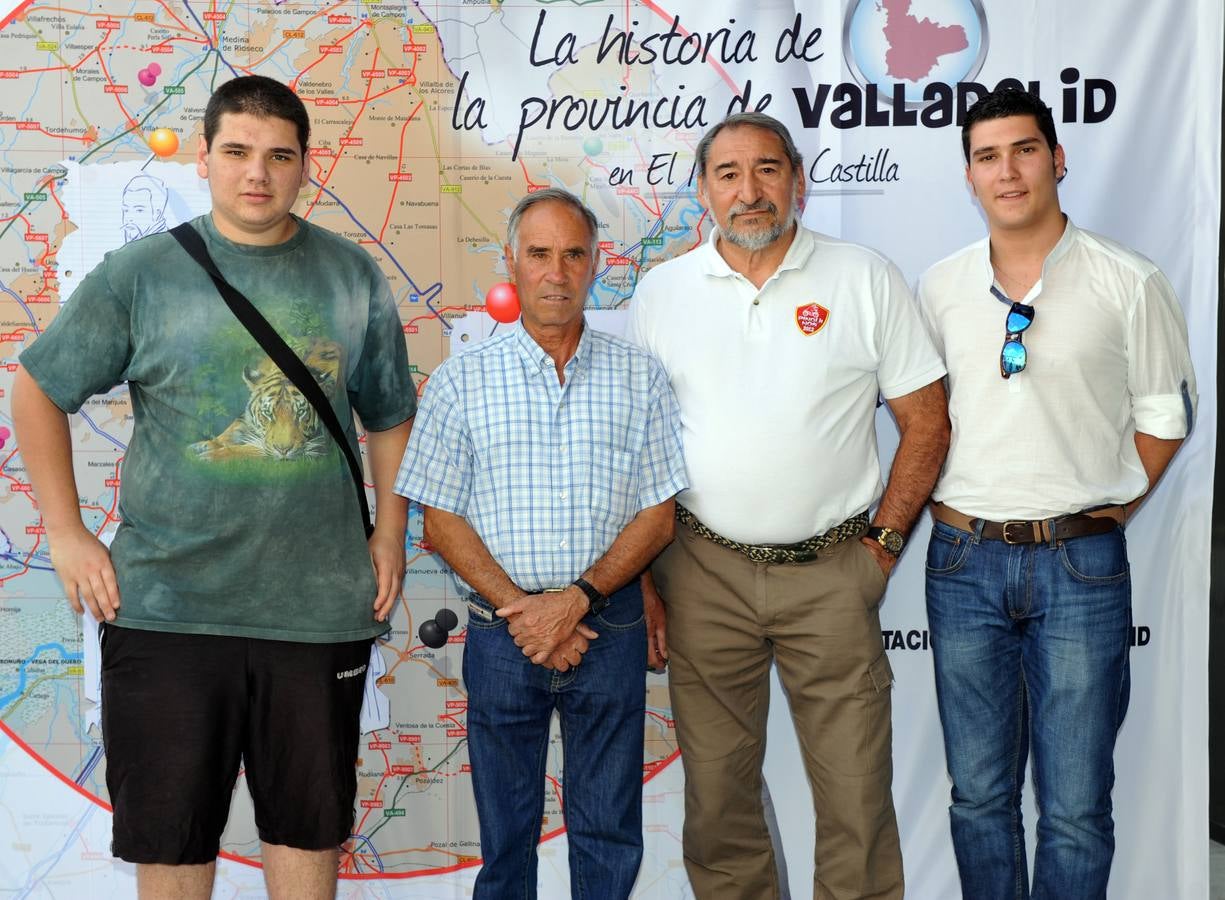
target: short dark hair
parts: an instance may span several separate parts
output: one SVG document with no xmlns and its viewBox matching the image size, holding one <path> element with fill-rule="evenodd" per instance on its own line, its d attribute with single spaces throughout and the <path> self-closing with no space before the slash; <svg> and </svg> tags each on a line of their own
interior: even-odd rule
<svg viewBox="0 0 1225 900">
<path fill-rule="evenodd" d="M 310 121 L 306 108 L 296 93 L 289 87 L 273 79 L 262 76 L 241 76 L 223 84 L 210 97 L 204 114 L 203 127 L 206 147 L 210 147 L 219 127 L 221 116 L 226 113 L 247 114 L 262 118 L 279 118 L 290 122 L 295 126 L 303 158 L 307 154 L 310 132 Z"/>
<path fill-rule="evenodd" d="M 517 203 L 508 220 L 508 243 L 514 253 L 518 253 L 518 230 L 523 215 L 532 207 L 542 202 L 559 202 L 571 208 L 582 217 L 588 227 L 590 238 L 590 248 L 593 258 L 596 252 L 598 241 L 598 220 L 593 212 L 574 194 L 562 188 L 550 187 L 527 194 Z"/>
<path fill-rule="evenodd" d="M 750 126 L 770 131 L 779 137 L 789 161 L 794 170 L 802 172 L 803 158 L 785 125 L 771 116 L 758 112 L 743 112 L 730 115 L 710 129 L 701 139 L 696 150 L 697 175 L 704 179 L 711 145 L 721 131 L 730 128 Z"/>
<path fill-rule="evenodd" d="M 970 134 L 974 125 L 984 121 L 1008 117 L 1026 115 L 1033 116 L 1052 153 L 1058 143 L 1053 115 L 1049 106 L 1036 95 L 1013 87 L 1004 87 L 991 92 L 978 99 L 966 114 L 962 128 L 962 143 L 966 164 L 970 163 Z"/>
</svg>

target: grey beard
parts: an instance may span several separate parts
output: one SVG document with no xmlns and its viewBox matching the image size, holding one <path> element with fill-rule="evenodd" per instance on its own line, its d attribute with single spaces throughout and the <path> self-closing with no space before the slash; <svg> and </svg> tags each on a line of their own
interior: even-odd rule
<svg viewBox="0 0 1225 900">
<path fill-rule="evenodd" d="M 751 252 L 757 252 L 771 245 L 790 230 L 795 221 L 795 206 L 790 204 L 786 216 L 779 220 L 776 205 L 767 201 L 764 207 L 749 207 L 739 204 L 731 209 L 728 214 L 729 227 L 720 230 L 721 237 L 730 243 Z M 734 216 L 758 208 L 763 208 L 776 216 L 776 224 L 764 230 L 748 232 L 737 231 L 729 225 Z"/>
</svg>

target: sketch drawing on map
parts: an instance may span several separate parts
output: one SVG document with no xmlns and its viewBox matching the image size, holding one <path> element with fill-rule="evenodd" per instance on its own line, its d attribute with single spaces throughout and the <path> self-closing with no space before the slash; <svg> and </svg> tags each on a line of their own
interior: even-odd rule
<svg viewBox="0 0 1225 900">
<path fill-rule="evenodd" d="M 142 173 L 130 179 L 124 188 L 122 198 L 122 231 L 125 244 L 142 237 L 168 230 L 164 215 L 168 198 L 168 192 L 165 184 L 161 179 Z"/>
</svg>

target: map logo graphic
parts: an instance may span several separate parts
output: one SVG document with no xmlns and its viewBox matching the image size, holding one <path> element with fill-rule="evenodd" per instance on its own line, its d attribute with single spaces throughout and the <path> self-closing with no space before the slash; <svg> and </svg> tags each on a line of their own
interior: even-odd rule
<svg viewBox="0 0 1225 900">
<path fill-rule="evenodd" d="M 843 54 L 853 76 L 862 86 L 875 84 L 880 102 L 891 105 L 894 101 L 894 84 L 905 86 L 906 109 L 922 109 L 924 90 L 932 83 L 954 84 L 974 79 L 982 68 L 989 45 L 986 15 L 981 0 L 850 0 L 844 20 L 843 35 Z"/>
</svg>

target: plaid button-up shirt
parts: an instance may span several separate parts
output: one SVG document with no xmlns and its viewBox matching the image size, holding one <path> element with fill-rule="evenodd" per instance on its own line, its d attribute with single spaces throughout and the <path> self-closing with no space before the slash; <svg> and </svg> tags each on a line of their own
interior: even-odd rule
<svg viewBox="0 0 1225 900">
<path fill-rule="evenodd" d="M 601 557 L 640 510 L 663 502 L 688 486 L 682 454 L 679 407 L 663 369 L 652 356 L 625 341 L 585 327 L 574 357 L 565 365 L 565 385 L 559 384 L 553 359 L 518 325 L 443 363 L 430 378 L 395 485 L 396 492 L 417 502 L 465 517 L 500 566 L 519 587 L 530 592 L 568 585 Z"/>
</svg>

